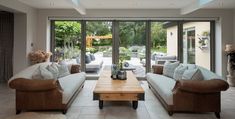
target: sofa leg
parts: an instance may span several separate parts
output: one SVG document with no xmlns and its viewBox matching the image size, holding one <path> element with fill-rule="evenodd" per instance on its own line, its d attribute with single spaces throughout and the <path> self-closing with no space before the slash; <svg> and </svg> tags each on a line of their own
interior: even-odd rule
<svg viewBox="0 0 235 119">
<path fill-rule="evenodd" d="M 168 115 L 171 116 L 173 115 L 173 112 L 172 111 L 168 111 Z"/>
<path fill-rule="evenodd" d="M 16 114 L 20 114 L 21 112 L 21 110 L 16 110 Z"/>
<path fill-rule="evenodd" d="M 220 119 L 220 112 L 215 112 L 215 116 L 219 119 Z"/>
<path fill-rule="evenodd" d="M 67 109 L 65 109 L 61 111 L 63 112 L 61 113 L 66 114 L 67 113 Z"/>
</svg>

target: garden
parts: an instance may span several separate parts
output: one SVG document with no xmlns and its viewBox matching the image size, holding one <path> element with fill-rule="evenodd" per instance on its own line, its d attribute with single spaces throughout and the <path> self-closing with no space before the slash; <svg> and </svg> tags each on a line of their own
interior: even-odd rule
<svg viewBox="0 0 235 119">
<path fill-rule="evenodd" d="M 81 23 L 78 21 L 55 21 L 55 42 L 54 59 L 59 60 L 66 59 L 70 59 L 79 56 L 81 51 L 81 40 L 82 42 L 81 33 Z M 119 56 L 124 55 L 126 59 L 130 61 L 131 57 L 137 57 L 141 59 L 145 59 L 145 49 L 146 39 L 145 41 L 146 33 L 146 26 L 145 22 L 119 22 L 119 41 L 120 45 L 119 50 Z M 112 22 L 94 21 L 86 21 L 86 32 L 87 36 L 111 36 L 110 38 L 103 39 L 97 38 L 92 39 L 90 44 L 87 43 L 86 52 L 95 53 L 102 53 L 104 57 L 110 57 L 112 56 Z M 151 52 L 159 52 L 166 53 L 166 29 L 163 28 L 163 22 L 153 22 L 151 26 Z"/>
</svg>

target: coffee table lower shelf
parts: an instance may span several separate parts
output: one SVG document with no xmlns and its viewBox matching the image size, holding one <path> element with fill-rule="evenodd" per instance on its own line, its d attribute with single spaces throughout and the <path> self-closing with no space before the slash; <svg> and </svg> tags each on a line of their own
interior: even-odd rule
<svg viewBox="0 0 235 119">
<path fill-rule="evenodd" d="M 103 102 L 106 101 L 132 101 L 132 105 L 133 109 L 137 109 L 138 107 L 138 101 L 140 100 L 144 100 L 144 93 L 94 93 L 93 96 L 93 100 L 99 100 L 99 108 L 102 109 L 103 109 Z"/>
</svg>

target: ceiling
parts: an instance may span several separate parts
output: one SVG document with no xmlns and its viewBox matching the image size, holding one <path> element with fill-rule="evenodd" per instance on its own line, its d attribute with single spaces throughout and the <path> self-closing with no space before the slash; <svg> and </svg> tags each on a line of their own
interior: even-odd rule
<svg viewBox="0 0 235 119">
<path fill-rule="evenodd" d="M 67 0 L 17 0 L 32 7 L 40 9 L 49 9 L 47 8 L 51 9 L 58 8 L 68 9 L 70 8 L 70 9 L 72 8 L 71 4 L 69 4 Z"/>
<path fill-rule="evenodd" d="M 17 0 L 32 7 L 39 9 L 76 9 L 79 13 L 84 14 L 86 14 L 86 9 L 180 9 L 182 14 L 187 14 L 199 9 L 234 9 L 235 7 L 235 0 Z"/>
</svg>

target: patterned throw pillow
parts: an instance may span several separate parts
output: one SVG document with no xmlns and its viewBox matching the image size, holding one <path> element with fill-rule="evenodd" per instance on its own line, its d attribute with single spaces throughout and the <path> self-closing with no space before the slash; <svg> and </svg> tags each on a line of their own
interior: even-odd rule
<svg viewBox="0 0 235 119">
<path fill-rule="evenodd" d="M 169 61 L 166 61 L 163 68 L 163 75 L 173 78 L 174 72 L 176 68 L 177 66 L 178 68 L 179 62 L 170 63 Z"/>
<path fill-rule="evenodd" d="M 71 67 L 71 71 L 72 75 L 74 73 L 79 73 L 80 71 L 80 65 L 72 65 Z"/>
<path fill-rule="evenodd" d="M 191 69 L 185 70 L 185 72 L 183 74 L 182 79 L 187 80 L 203 80 L 203 76 L 201 72 L 198 68 L 194 68 L 196 69 Z"/>
<path fill-rule="evenodd" d="M 186 69 L 187 71 L 188 67 L 189 66 L 185 66 L 181 64 L 175 69 L 173 77 L 175 80 L 179 80 L 182 79 L 182 76 Z"/>
</svg>

